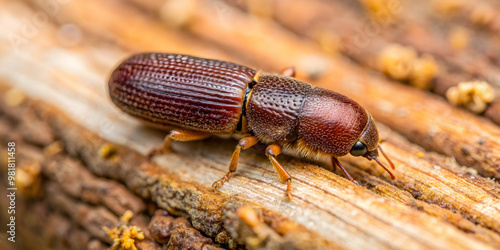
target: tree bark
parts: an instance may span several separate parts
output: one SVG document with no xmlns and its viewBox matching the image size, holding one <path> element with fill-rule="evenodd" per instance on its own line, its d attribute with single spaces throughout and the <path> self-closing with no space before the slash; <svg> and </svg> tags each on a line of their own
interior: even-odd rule
<svg viewBox="0 0 500 250">
<path fill-rule="evenodd" d="M 141 249 L 175 248 L 211 249 L 224 248 L 277 249 L 366 249 L 495 249 L 500 247 L 500 186 L 496 178 L 500 177 L 500 128 L 486 120 L 451 106 L 440 98 L 393 82 L 341 56 L 330 56 L 304 35 L 297 35 L 269 20 L 255 17 L 221 1 L 193 1 L 193 8 L 172 11 L 172 6 L 156 1 L 75 1 L 59 4 L 54 14 L 47 13 L 47 23 L 37 25 L 32 37 L 22 33 L 23 21 L 19 16 L 35 16 L 48 11 L 41 1 L 2 1 L 0 24 L 12 30 L 10 37 L 17 35 L 24 39 L 17 43 L 7 37 L 0 39 L 0 148 L 5 153 L 8 141 L 16 142 L 18 201 L 18 239 L 24 243 L 9 243 L 11 247 L 106 248 L 115 243 L 103 227 L 116 230 L 137 226 L 144 234 L 144 239 L 135 238 L 134 245 Z M 215 193 L 210 185 L 225 174 L 236 140 L 215 137 L 199 142 L 173 142 L 173 152 L 160 155 L 150 162 L 143 156 L 161 144 L 165 133 L 144 126 L 115 108 L 107 95 L 106 80 L 115 65 L 127 56 L 139 51 L 165 51 L 226 60 L 274 72 L 297 64 L 298 78 L 346 94 L 364 106 L 377 119 L 385 151 L 396 165 L 396 180 L 392 180 L 379 166 L 364 159 L 347 156 L 339 159 L 362 186 L 353 185 L 340 171 L 333 173 L 315 163 L 296 157 L 281 155 L 277 158 L 293 178 L 293 201 L 288 201 L 285 196 L 286 185 L 282 184 L 263 152 L 257 149 L 243 150 L 236 174 Z M 6 192 L 7 174 L 2 170 L 0 192 Z M 180 11 L 187 12 L 184 20 L 172 20 Z M 8 199 L 0 198 L 1 208 L 8 207 Z M 126 211 L 132 211 L 133 217 L 127 220 Z M 9 219 L 2 209 L 2 222 Z"/>
</svg>

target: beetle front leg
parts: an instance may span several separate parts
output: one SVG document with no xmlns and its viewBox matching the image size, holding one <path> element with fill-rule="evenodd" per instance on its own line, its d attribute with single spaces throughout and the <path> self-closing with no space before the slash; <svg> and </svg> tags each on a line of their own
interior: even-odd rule
<svg viewBox="0 0 500 250">
<path fill-rule="evenodd" d="M 335 156 L 332 156 L 332 163 L 335 168 L 336 165 L 340 166 L 339 167 L 351 182 L 355 183 L 356 185 L 360 185 L 357 181 L 353 179 L 349 173 L 347 171 L 341 164 Z"/>
<path fill-rule="evenodd" d="M 290 175 L 282 166 L 276 159 L 276 155 L 277 157 L 281 152 L 281 146 L 277 144 L 271 144 L 273 145 L 269 145 L 266 149 L 266 154 L 278 174 L 280 179 L 282 182 L 287 184 L 287 189 L 286 191 L 287 197 L 290 201 L 292 199 L 291 188 L 291 184 L 292 180 Z"/>
<path fill-rule="evenodd" d="M 171 151 L 171 142 L 174 141 L 189 141 L 202 140 L 207 138 L 211 135 L 209 133 L 196 131 L 174 129 L 170 131 L 170 132 L 165 138 L 162 146 L 153 150 L 147 155 L 147 159 L 150 160 L 153 156 Z"/>
<path fill-rule="evenodd" d="M 221 185 L 229 180 L 234 172 L 236 171 L 238 163 L 239 157 L 239 156 L 241 149 L 247 149 L 253 146 L 258 143 L 258 138 L 254 136 L 250 136 L 241 139 L 235 149 L 231 158 L 230 164 L 229 165 L 229 169 L 225 176 L 213 183 L 212 188 L 213 186 L 213 190 L 215 190 Z"/>
</svg>

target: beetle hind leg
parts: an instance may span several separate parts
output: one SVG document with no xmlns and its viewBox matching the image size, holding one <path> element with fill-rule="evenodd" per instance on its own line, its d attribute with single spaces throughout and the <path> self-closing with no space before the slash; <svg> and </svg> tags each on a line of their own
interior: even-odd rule
<svg viewBox="0 0 500 250">
<path fill-rule="evenodd" d="M 231 159 L 229 166 L 228 172 L 220 179 L 218 181 L 214 182 L 212 186 L 213 190 L 215 190 L 220 186 L 229 180 L 234 172 L 236 171 L 241 150 L 242 149 L 247 149 L 253 146 L 258 143 L 258 138 L 254 136 L 250 136 L 243 138 L 240 140 L 233 153 Z"/>
<path fill-rule="evenodd" d="M 291 188 L 292 180 L 290 175 L 276 159 L 276 158 L 281 152 L 281 148 L 282 147 L 277 144 L 271 144 L 273 145 L 269 145 L 266 149 L 266 154 L 268 158 L 271 162 L 274 168 L 278 174 L 280 179 L 282 182 L 287 184 L 286 194 L 289 201 L 292 199 Z"/>
<path fill-rule="evenodd" d="M 171 151 L 171 142 L 174 141 L 189 141 L 202 140 L 207 138 L 211 135 L 210 134 L 206 132 L 183 130 L 181 130 L 175 129 L 170 131 L 170 132 L 165 138 L 162 146 L 153 150 L 147 155 L 147 159 L 150 160 L 153 156 Z"/>
</svg>

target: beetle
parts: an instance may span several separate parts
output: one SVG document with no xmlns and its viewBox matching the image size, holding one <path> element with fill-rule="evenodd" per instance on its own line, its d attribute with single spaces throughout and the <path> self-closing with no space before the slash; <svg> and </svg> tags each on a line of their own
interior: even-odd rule
<svg viewBox="0 0 500 250">
<path fill-rule="evenodd" d="M 108 82 L 109 92 L 112 102 L 125 112 L 156 127 L 171 131 L 165 138 L 163 146 L 154 150 L 148 155 L 149 159 L 155 155 L 168 151 L 172 141 L 185 141 L 202 140 L 213 134 L 240 134 L 244 136 L 238 143 L 232 155 L 227 174 L 213 184 L 214 190 L 229 180 L 237 168 L 240 151 L 251 147 L 260 142 L 270 142 L 264 152 L 277 172 L 282 182 L 287 184 L 286 195 L 291 200 L 292 178 L 276 159 L 283 147 L 296 148 L 304 156 L 327 154 L 331 156 L 333 167 L 338 166 L 351 181 L 359 185 L 336 158 L 349 154 L 374 160 L 395 179 L 394 175 L 377 159 L 379 149 L 394 170 L 394 165 L 382 150 L 374 118 L 356 102 L 341 94 L 294 79 L 294 70 L 287 70 L 287 75 L 269 74 L 230 62 L 169 53 L 144 53 L 134 55 L 124 61 L 113 71 Z"/>
</svg>

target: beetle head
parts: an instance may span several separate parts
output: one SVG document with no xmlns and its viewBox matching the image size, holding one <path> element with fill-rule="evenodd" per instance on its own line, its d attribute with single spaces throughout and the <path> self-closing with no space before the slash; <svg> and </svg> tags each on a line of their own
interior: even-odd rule
<svg viewBox="0 0 500 250">
<path fill-rule="evenodd" d="M 362 156 L 370 160 L 374 160 L 385 170 L 389 173 L 392 179 L 395 179 L 395 176 L 378 160 L 379 150 L 389 163 L 392 169 L 396 169 L 395 168 L 392 162 L 383 151 L 379 143 L 379 138 L 378 131 L 376 127 L 375 123 L 371 115 L 369 115 L 369 120 L 366 126 L 357 142 L 353 146 L 350 151 L 350 154 L 354 156 Z"/>
<path fill-rule="evenodd" d="M 375 154 L 374 157 L 375 157 L 379 154 L 376 154 L 379 141 L 379 137 L 377 128 L 373 119 L 369 113 L 368 116 L 368 121 L 358 140 L 353 146 L 350 151 L 351 154 L 355 156 L 365 156 L 365 154 L 370 154 L 370 152 L 375 152 L 371 155 Z"/>
</svg>

